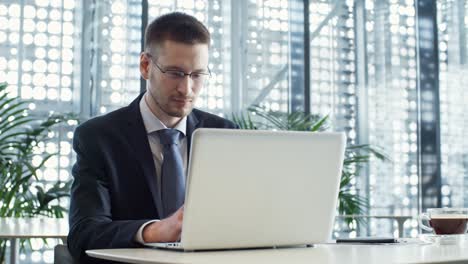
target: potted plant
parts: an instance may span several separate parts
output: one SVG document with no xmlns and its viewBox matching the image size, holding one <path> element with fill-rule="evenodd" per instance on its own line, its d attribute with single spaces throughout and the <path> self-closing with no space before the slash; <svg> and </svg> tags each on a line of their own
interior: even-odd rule
<svg viewBox="0 0 468 264">
<path fill-rule="evenodd" d="M 311 114 L 305 114 L 301 112 L 286 113 L 267 111 L 260 107 L 255 106 L 248 109 L 247 113 L 242 113 L 238 115 L 232 114 L 232 120 L 242 129 L 270 129 L 300 131 L 309 131 L 311 132 L 324 131 L 328 129 L 328 116 L 322 116 Z M 366 144 L 361 145 L 348 145 L 345 151 L 345 156 L 340 184 L 338 200 L 338 213 L 342 215 L 356 215 L 363 214 L 367 207 L 367 200 L 356 192 L 350 185 L 353 180 L 360 172 L 360 168 L 367 163 L 372 155 L 378 159 L 383 160 L 388 160 L 388 157 L 376 148 Z M 354 220 L 351 218 L 345 218 L 345 222 L 349 225 Z"/>
<path fill-rule="evenodd" d="M 6 83 L 0 83 L 0 187 L 0 217 L 28 217 L 41 216 L 61 218 L 67 210 L 58 203 L 58 199 L 68 196 L 71 182 L 56 181 L 51 188 L 45 189 L 39 186 L 31 187 L 33 182 L 38 179 L 36 172 L 44 166 L 45 162 L 55 154 L 49 154 L 39 153 L 38 143 L 47 140 L 47 135 L 51 128 L 66 121 L 77 120 L 73 115 L 61 115 L 53 114 L 44 120 L 31 115 L 28 106 L 29 102 L 15 97 L 10 99 Z M 0 239 L 0 263 L 4 263 L 7 243 L 5 239 Z M 36 167 L 32 161 L 32 156 L 42 154 L 43 160 Z"/>
</svg>

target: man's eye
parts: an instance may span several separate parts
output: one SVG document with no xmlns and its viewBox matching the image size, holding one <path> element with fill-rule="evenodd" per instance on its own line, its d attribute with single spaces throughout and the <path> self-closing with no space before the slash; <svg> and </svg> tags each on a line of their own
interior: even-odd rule
<svg viewBox="0 0 468 264">
<path fill-rule="evenodd" d="M 191 74 L 191 75 L 193 79 L 198 79 L 205 78 L 210 75 L 208 74 L 210 73 L 204 72 L 195 72 Z"/>
<path fill-rule="evenodd" d="M 175 71 L 167 71 L 166 73 L 171 77 L 175 78 L 179 78 L 184 76 L 185 74 L 181 72 Z"/>
<path fill-rule="evenodd" d="M 193 79 L 197 79 L 202 77 L 202 74 L 200 73 L 192 73 L 191 76 Z"/>
</svg>

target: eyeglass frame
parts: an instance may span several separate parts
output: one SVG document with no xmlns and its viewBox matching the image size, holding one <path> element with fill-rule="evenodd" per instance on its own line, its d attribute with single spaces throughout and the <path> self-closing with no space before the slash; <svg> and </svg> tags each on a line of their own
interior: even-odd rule
<svg viewBox="0 0 468 264">
<path fill-rule="evenodd" d="M 208 72 L 193 72 L 187 73 L 183 71 L 179 70 L 169 70 L 161 68 L 161 66 L 154 60 L 152 59 L 156 57 L 154 56 L 148 52 L 145 52 L 145 53 L 159 70 L 160 71 L 167 76 L 172 79 L 179 80 L 181 80 L 186 77 L 184 76 L 188 76 L 194 81 L 198 80 L 197 79 L 196 77 L 194 80 L 193 74 L 197 74 L 202 76 L 199 77 L 207 76 L 205 77 L 211 77 L 211 72 L 208 66 L 207 68 Z"/>
</svg>

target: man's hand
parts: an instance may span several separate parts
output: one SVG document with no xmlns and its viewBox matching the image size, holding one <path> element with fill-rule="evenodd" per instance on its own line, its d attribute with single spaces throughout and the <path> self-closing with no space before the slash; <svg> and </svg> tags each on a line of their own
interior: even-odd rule
<svg viewBox="0 0 468 264">
<path fill-rule="evenodd" d="M 144 228 L 142 236 L 145 243 L 166 242 L 172 242 L 179 241 L 181 236 L 182 225 L 183 215 L 183 206 L 178 209 L 175 213 L 168 217 L 160 221 L 151 223 Z"/>
</svg>

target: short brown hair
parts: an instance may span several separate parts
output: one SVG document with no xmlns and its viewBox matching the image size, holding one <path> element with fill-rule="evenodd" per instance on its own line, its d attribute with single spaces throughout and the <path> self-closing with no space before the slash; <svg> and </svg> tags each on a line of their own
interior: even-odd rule
<svg viewBox="0 0 468 264">
<path fill-rule="evenodd" d="M 152 21 L 146 28 L 145 37 L 145 51 L 149 51 L 154 46 L 161 45 L 165 40 L 170 40 L 187 44 L 196 44 L 201 43 L 210 45 L 210 34 L 207 28 L 199 21 L 194 17 L 184 13 L 178 12 L 173 12 L 161 16 Z"/>
</svg>

